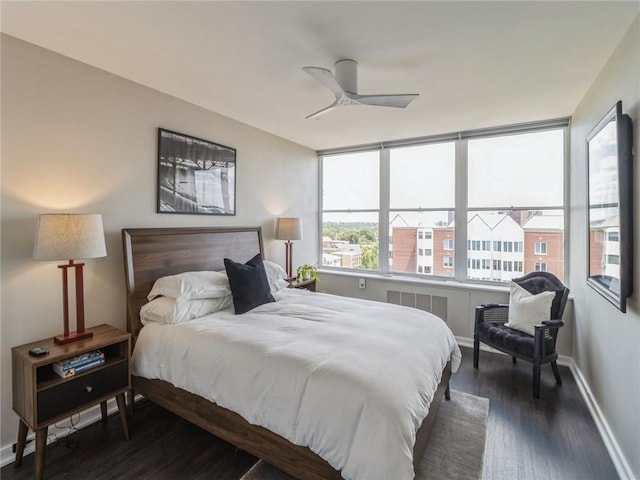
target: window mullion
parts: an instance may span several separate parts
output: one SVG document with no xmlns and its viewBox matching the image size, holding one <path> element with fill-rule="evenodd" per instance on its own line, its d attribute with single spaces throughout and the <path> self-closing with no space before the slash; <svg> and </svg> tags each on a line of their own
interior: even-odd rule
<svg viewBox="0 0 640 480">
<path fill-rule="evenodd" d="M 380 200 L 379 223 L 379 272 L 383 274 L 388 273 L 389 269 L 389 200 L 390 170 L 389 149 L 382 147 L 380 150 Z"/>
<path fill-rule="evenodd" d="M 464 282 L 467 278 L 467 204 L 468 170 L 467 166 L 468 162 L 468 144 L 466 139 L 459 139 L 455 144 L 455 221 L 455 242 L 454 246 L 455 258 L 455 273 L 454 278 L 458 281 Z"/>
</svg>

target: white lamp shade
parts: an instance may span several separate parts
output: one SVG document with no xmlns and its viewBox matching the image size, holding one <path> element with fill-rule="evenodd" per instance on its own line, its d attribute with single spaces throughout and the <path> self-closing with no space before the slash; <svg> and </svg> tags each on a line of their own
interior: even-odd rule
<svg viewBox="0 0 640 480">
<path fill-rule="evenodd" d="M 276 228 L 275 239 L 280 240 L 302 240 L 302 226 L 300 218 L 285 217 L 281 217 L 276 219 Z"/>
<path fill-rule="evenodd" d="M 106 257 L 106 250 L 102 219 L 101 214 L 44 214 L 39 216 L 33 255 L 35 260 L 68 260 Z"/>
</svg>

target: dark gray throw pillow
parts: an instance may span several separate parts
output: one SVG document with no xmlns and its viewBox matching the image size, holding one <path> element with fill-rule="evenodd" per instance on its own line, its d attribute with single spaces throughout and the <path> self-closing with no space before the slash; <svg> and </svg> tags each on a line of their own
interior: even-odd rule
<svg viewBox="0 0 640 480">
<path fill-rule="evenodd" d="M 232 293 L 234 308 L 236 314 L 242 314 L 260 305 L 271 302 L 275 302 L 274 298 L 271 294 L 270 287 L 261 255 L 258 254 L 244 264 L 238 263 L 228 258 L 224 258 L 224 263 Z"/>
</svg>

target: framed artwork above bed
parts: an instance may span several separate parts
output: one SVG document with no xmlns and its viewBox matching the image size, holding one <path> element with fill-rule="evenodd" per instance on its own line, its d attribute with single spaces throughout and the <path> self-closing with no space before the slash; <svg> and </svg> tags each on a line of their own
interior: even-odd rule
<svg viewBox="0 0 640 480">
<path fill-rule="evenodd" d="M 158 166 L 157 213 L 221 215 L 235 215 L 236 159 L 236 150 L 207 140 L 159 128 L 158 133 Z"/>
</svg>

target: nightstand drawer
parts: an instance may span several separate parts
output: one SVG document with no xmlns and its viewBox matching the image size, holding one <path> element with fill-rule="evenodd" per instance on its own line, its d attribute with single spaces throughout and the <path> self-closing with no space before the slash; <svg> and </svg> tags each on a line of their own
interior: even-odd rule
<svg viewBox="0 0 640 480">
<path fill-rule="evenodd" d="M 120 389 L 128 388 L 128 361 L 122 361 L 92 373 L 86 374 L 38 392 L 37 399 L 38 423 L 44 422 L 57 416 L 62 415 L 78 407 L 89 404 Z"/>
</svg>

